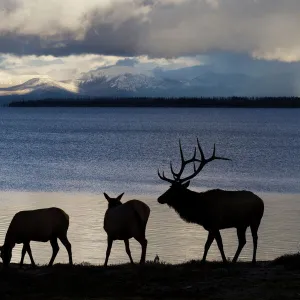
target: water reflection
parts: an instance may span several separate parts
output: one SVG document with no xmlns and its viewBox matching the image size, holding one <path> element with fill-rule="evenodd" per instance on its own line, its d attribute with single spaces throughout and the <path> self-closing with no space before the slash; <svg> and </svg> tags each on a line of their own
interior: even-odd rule
<svg viewBox="0 0 300 300">
<path fill-rule="evenodd" d="M 53 206 L 58 206 L 65 210 L 70 216 L 70 226 L 68 235 L 73 248 L 73 258 L 75 263 L 88 262 L 94 264 L 104 264 L 106 245 L 106 234 L 103 228 L 103 219 L 107 204 L 102 194 L 70 193 L 0 192 L 0 243 L 3 243 L 8 226 L 14 214 L 21 210 L 34 209 Z M 200 226 L 186 223 L 171 209 L 165 205 L 159 205 L 156 201 L 156 197 L 149 197 L 144 196 L 137 198 L 146 202 L 152 208 L 147 229 L 148 248 L 147 260 L 153 260 L 157 253 L 161 260 L 174 263 L 192 259 L 198 259 L 202 257 L 204 244 L 208 233 Z M 265 200 L 265 212 L 259 232 L 258 260 L 272 259 L 282 254 L 290 252 L 296 252 L 300 237 L 300 224 L 299 220 L 300 210 L 299 195 L 266 194 L 258 193 Z M 36 263 L 45 264 L 49 262 L 52 250 L 49 243 L 39 243 L 31 242 L 32 250 Z M 237 237 L 234 229 L 221 231 L 226 256 L 232 258 L 236 250 L 237 244 Z M 110 264 L 128 262 L 128 258 L 122 241 L 116 241 L 113 246 L 110 259 Z M 248 228 L 247 233 L 247 243 L 240 256 L 241 260 L 251 260 L 252 252 L 252 237 Z M 130 242 L 133 259 L 138 263 L 140 256 L 140 246 L 133 238 Z M 216 243 L 214 241 L 208 256 L 208 260 L 221 259 Z M 67 263 L 68 259 L 66 250 L 59 242 L 60 250 L 55 261 Z M 12 262 L 19 262 L 21 253 L 21 245 L 17 245 L 13 252 Z M 134 197 L 125 193 L 123 200 L 124 202 Z M 27 254 L 24 262 L 29 263 Z"/>
</svg>

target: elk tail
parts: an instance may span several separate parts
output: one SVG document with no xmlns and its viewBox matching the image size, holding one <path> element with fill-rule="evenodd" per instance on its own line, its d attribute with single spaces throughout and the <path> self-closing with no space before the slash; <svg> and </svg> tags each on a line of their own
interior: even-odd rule
<svg viewBox="0 0 300 300">
<path fill-rule="evenodd" d="M 63 213 L 67 221 L 69 222 L 70 218 L 68 214 L 64 211 L 62 210 Z"/>
</svg>

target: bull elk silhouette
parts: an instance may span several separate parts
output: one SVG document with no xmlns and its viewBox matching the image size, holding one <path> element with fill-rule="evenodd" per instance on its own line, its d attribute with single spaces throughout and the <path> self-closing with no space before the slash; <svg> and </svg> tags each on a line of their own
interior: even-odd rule
<svg viewBox="0 0 300 300">
<path fill-rule="evenodd" d="M 139 242 L 142 248 L 140 263 L 141 264 L 145 263 L 147 245 L 146 232 L 146 228 L 150 213 L 150 209 L 148 205 L 139 200 L 130 200 L 124 203 L 120 202 L 124 193 L 120 194 L 118 197 L 114 198 L 109 197 L 105 192 L 104 195 L 108 202 L 108 206 L 104 218 L 104 229 L 107 234 L 107 244 L 106 257 L 104 266 L 107 266 L 112 246 L 114 240 L 124 240 L 126 252 L 132 264 L 134 263 L 131 254 L 129 243 L 129 239 L 134 238 Z"/>
<path fill-rule="evenodd" d="M 197 146 L 194 151 L 193 158 L 185 160 L 180 140 L 179 141 L 181 160 L 181 167 L 177 174 L 174 170 L 171 161 L 170 167 L 173 179 L 165 177 L 164 173 L 160 174 L 158 169 L 158 174 L 159 178 L 172 184 L 169 189 L 157 199 L 160 204 L 166 204 L 177 212 L 181 218 L 187 222 L 201 225 L 204 229 L 208 231 L 208 237 L 204 248 L 204 252 L 202 262 L 205 262 L 210 247 L 215 238 L 221 254 L 223 262 L 227 262 L 224 252 L 222 239 L 220 234 L 220 230 L 228 228 L 236 228 L 238 240 L 238 247 L 232 262 L 236 262 L 242 250 L 246 243 L 246 230 L 250 225 L 253 239 L 253 254 L 252 263 L 256 264 L 256 257 L 258 236 L 257 234 L 260 223 L 264 213 L 264 204 L 263 200 L 252 192 L 243 190 L 239 191 L 229 191 L 218 189 L 209 190 L 204 192 L 197 192 L 189 190 L 190 179 L 194 178 L 203 168 L 208 163 L 214 160 L 232 160 L 227 158 L 216 156 L 216 149 L 214 144 L 213 153 L 210 158 L 206 159 L 197 137 L 197 144 L 200 155 L 200 159 L 196 157 L 197 151 Z M 192 162 L 194 173 L 184 178 L 181 177 L 186 166 Z M 197 168 L 195 164 L 199 164 Z"/>
</svg>

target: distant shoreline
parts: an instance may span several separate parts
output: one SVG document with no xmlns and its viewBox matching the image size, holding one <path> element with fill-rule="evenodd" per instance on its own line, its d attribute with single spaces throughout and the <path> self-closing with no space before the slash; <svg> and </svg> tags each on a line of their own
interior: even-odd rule
<svg viewBox="0 0 300 300">
<path fill-rule="evenodd" d="M 190 107 L 195 108 L 300 108 L 300 97 L 255 97 L 251 98 L 245 97 L 212 97 L 190 98 L 141 98 L 125 98 L 117 97 L 115 98 L 100 98 L 54 99 L 30 100 L 13 101 L 3 106 L 8 107 L 150 107 L 164 107 L 166 108 L 171 107 L 186 108 Z"/>
</svg>

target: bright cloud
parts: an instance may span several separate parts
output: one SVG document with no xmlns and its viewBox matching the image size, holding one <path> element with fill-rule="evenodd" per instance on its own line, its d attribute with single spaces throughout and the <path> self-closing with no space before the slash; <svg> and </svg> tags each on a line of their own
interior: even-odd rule
<svg viewBox="0 0 300 300">
<path fill-rule="evenodd" d="M 0 71 L 2 68 L 2 78 L 5 74 L 6 76 L 33 75 L 31 76 L 40 75 L 47 75 L 56 79 L 57 80 L 61 80 L 76 79 L 82 72 L 86 72 L 92 69 L 112 65 L 116 63 L 120 58 L 111 56 L 91 55 L 70 56 L 57 58 L 52 56 L 40 56 L 38 57 L 34 55 L 26 56 L 17 56 L 8 54 L 0 56 Z"/>
<path fill-rule="evenodd" d="M 23 56 L 18 56 L 8 54 L 0 55 L 0 78 L 24 75 L 29 76 L 42 75 L 46 75 L 58 80 L 66 80 L 79 78 L 81 74 L 97 68 L 115 65 L 131 65 L 142 71 L 145 70 L 152 70 L 156 67 L 161 67 L 165 69 L 175 69 L 193 66 L 201 64 L 201 59 L 198 57 L 182 57 L 171 59 L 167 59 L 163 58 L 159 59 L 152 59 L 146 56 L 136 57 L 127 57 L 107 56 L 91 54 L 87 55 L 72 55 L 58 58 L 53 56 L 37 56 L 33 55 Z"/>
</svg>

